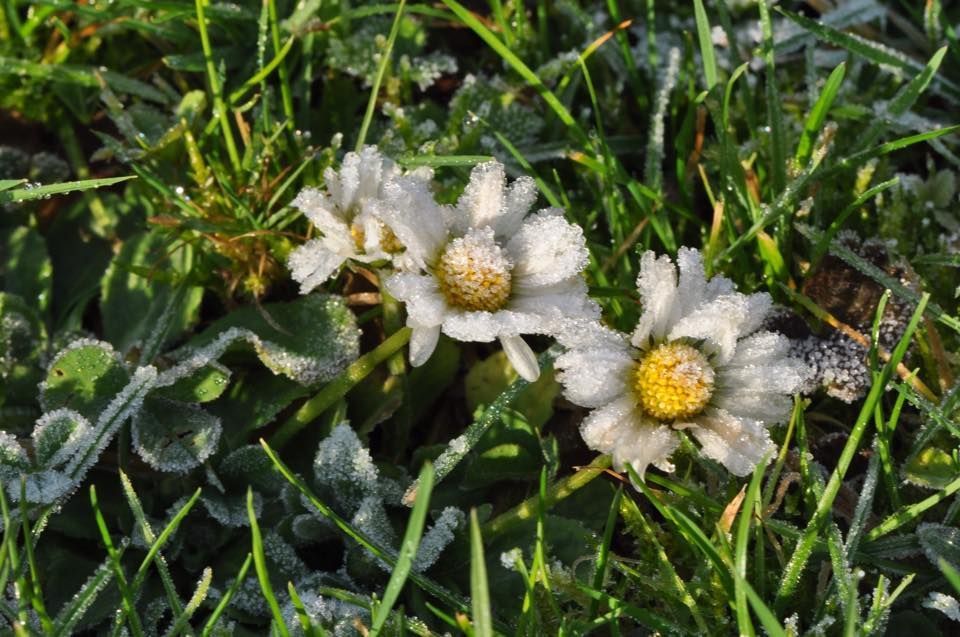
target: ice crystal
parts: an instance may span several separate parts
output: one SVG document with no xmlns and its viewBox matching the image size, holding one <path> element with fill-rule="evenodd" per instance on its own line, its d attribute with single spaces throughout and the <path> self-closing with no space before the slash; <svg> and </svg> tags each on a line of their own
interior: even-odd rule
<svg viewBox="0 0 960 637">
<path fill-rule="evenodd" d="M 960 603 L 956 598 L 936 591 L 931 591 L 923 602 L 923 607 L 939 611 L 955 622 L 960 622 Z"/>
</svg>

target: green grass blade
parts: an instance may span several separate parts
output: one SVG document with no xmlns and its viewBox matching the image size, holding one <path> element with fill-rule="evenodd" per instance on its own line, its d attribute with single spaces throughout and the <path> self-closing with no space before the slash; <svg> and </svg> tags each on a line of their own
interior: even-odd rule
<svg viewBox="0 0 960 637">
<path fill-rule="evenodd" d="M 204 9 L 209 0 L 195 0 L 195 8 L 202 49 L 205 61 L 205 69 L 214 105 L 214 109 L 220 126 L 231 165 L 235 174 L 239 175 L 242 167 L 224 99 L 218 71 L 215 66 Z"/>
<path fill-rule="evenodd" d="M 273 618 L 273 628 L 283 637 L 290 637 L 278 601 L 274 593 L 267 567 L 262 537 L 256 515 L 253 502 L 253 489 L 248 486 L 247 495 L 247 510 L 251 531 L 252 553 L 256 572 L 262 593 Z"/>
<path fill-rule="evenodd" d="M 614 532 L 616 526 L 623 489 L 619 487 L 615 493 L 609 509 L 602 540 L 597 552 L 592 583 L 592 587 L 597 590 L 602 590 Z M 588 617 L 592 620 L 597 617 L 599 610 L 599 600 L 595 599 L 591 601 Z"/>
<path fill-rule="evenodd" d="M 186 629 L 189 629 L 189 621 L 198 609 L 207 596 L 212 579 L 213 574 L 212 569 L 206 567 L 203 571 L 199 582 L 192 596 L 182 611 L 177 615 L 175 620 L 165 635 L 165 637 L 175 637 L 180 634 Z"/>
<path fill-rule="evenodd" d="M 702 0 L 694 0 L 694 13 L 705 81 L 707 91 L 711 90 L 718 82 L 719 77 L 717 68 L 716 55 L 713 43 L 711 26 Z"/>
<path fill-rule="evenodd" d="M 120 552 L 115 548 L 105 521 L 100 509 L 95 486 L 91 484 L 90 491 L 90 498 L 92 507 L 94 511 L 97 526 L 108 553 L 121 596 L 122 613 L 118 613 L 118 622 L 122 623 L 125 619 L 134 637 L 142 637 L 144 633 L 135 604 L 134 592 L 130 588 L 122 565 L 120 561 Z"/>
<path fill-rule="evenodd" d="M 534 71 L 530 68 L 485 25 L 471 12 L 455 0 L 443 0 L 444 4 L 466 25 L 470 28 L 512 68 L 540 95 L 561 121 L 574 135 L 578 141 L 583 142 L 588 138 L 576 120 L 555 94 L 546 87 Z"/>
<path fill-rule="evenodd" d="M 72 635 L 76 626 L 113 576 L 112 561 L 108 556 L 87 580 L 80 589 L 58 613 L 54 621 L 54 629 L 52 634 L 56 637 Z"/>
<path fill-rule="evenodd" d="M 0 193 L 0 204 L 7 203 L 17 203 L 46 198 L 56 194 L 61 194 L 98 188 L 116 184 L 135 178 L 133 175 L 129 176 L 83 180 L 25 188 L 9 189 Z"/>
<path fill-rule="evenodd" d="M 503 410 L 509 408 L 530 383 L 519 377 L 486 408 L 478 419 L 468 426 L 465 432 L 449 443 L 447 447 L 435 461 L 435 481 L 438 485 L 471 451 L 484 434 L 495 424 L 499 423 Z M 559 353 L 559 347 L 552 347 L 538 356 L 538 364 L 542 370 L 547 369 Z M 414 502 L 420 482 L 414 481 L 403 497 L 403 502 L 409 506 Z"/>
<path fill-rule="evenodd" d="M 481 531 L 477 517 L 476 510 L 472 509 L 470 515 L 471 558 L 470 577 L 470 585 L 471 589 L 473 633 L 475 637 L 493 637 L 493 629 L 489 590 Z"/>
<path fill-rule="evenodd" d="M 874 407 L 882 396 L 891 377 L 904 355 L 923 314 L 929 299 L 929 293 L 924 293 L 902 337 L 892 353 L 889 360 L 875 380 L 866 398 L 834 470 L 800 539 L 784 570 L 777 595 L 777 607 L 780 608 L 794 593 L 799 583 L 802 571 L 811 554 L 818 535 L 826 522 L 847 471 L 857 451 L 861 439 L 872 416 Z"/>
<path fill-rule="evenodd" d="M 288 582 L 287 589 L 297 616 L 304 634 L 307 637 L 326 637 L 326 632 L 320 624 L 315 625 L 308 614 L 304 605 L 292 582 Z"/>
<path fill-rule="evenodd" d="M 785 133 L 782 110 L 782 104 L 777 84 L 773 30 L 769 11 L 768 0 L 758 0 L 763 41 L 763 56 L 765 64 L 765 95 L 768 123 L 770 127 L 770 137 L 773 192 L 778 193 L 782 192 L 786 185 L 786 150 Z M 780 226 L 779 238 L 783 241 L 790 224 L 784 223 Z"/>
<path fill-rule="evenodd" d="M 253 555 L 248 553 L 233 583 L 221 599 L 207 620 L 201 633 L 202 637 L 208 637 L 216 627 L 217 623 L 242 584 L 253 561 Z"/>
<path fill-rule="evenodd" d="M 801 166 L 805 165 L 809 159 L 816 141 L 845 76 L 846 66 L 845 62 L 838 65 L 831 73 L 824 85 L 817 100 L 804 123 L 804 127 L 795 156 L 796 163 Z"/>
<path fill-rule="evenodd" d="M 735 546 L 734 565 L 736 575 L 735 582 L 735 602 L 737 619 L 740 635 L 751 635 L 755 634 L 747 606 L 747 593 L 745 588 L 747 573 L 747 564 L 749 549 L 749 542 L 751 523 L 759 497 L 760 486 L 765 470 L 766 463 L 761 461 L 755 469 L 744 499 L 742 503 L 737 526 Z"/>
<path fill-rule="evenodd" d="M 369 127 L 372 121 L 375 112 L 377 100 L 382 82 L 387 68 L 390 63 L 392 52 L 399 30 L 406 0 L 400 0 L 387 40 L 385 48 L 381 53 L 381 58 L 373 81 L 367 106 L 355 146 L 355 151 L 360 152 L 364 145 Z"/>
<path fill-rule="evenodd" d="M 726 594 L 731 598 L 735 597 L 735 589 L 733 579 L 730 574 L 730 569 L 718 550 L 707 536 L 696 523 L 677 508 L 662 502 L 628 464 L 628 471 L 635 487 L 641 491 L 654 506 L 677 530 L 685 539 L 689 543 L 701 551 L 716 571 Z"/>
<path fill-rule="evenodd" d="M 844 48 L 883 68 L 899 70 L 909 77 L 918 77 L 924 73 L 924 67 L 909 57 L 896 50 L 859 36 L 848 33 L 823 24 L 799 14 L 777 8 L 779 12 L 824 42 Z M 940 76 L 934 81 L 934 88 L 956 100 L 960 96 L 960 86 Z"/>
<path fill-rule="evenodd" d="M 416 556 L 423 530 L 433 486 L 434 471 L 431 462 L 425 462 L 418 478 L 419 489 L 396 562 L 392 569 L 391 577 L 383 594 L 383 598 L 373 614 L 370 637 L 376 637 L 382 629 L 403 588 Z"/>
</svg>

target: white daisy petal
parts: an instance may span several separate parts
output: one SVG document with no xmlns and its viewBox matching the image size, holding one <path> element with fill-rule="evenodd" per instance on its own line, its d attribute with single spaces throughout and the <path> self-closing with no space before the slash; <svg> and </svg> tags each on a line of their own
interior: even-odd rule
<svg viewBox="0 0 960 637">
<path fill-rule="evenodd" d="M 441 324 L 447 311 L 446 304 L 440 292 L 434 277 L 406 272 L 400 272 L 392 276 L 385 281 L 385 285 L 388 292 L 397 299 L 405 302 L 410 323 L 422 326 L 435 326 Z"/>
<path fill-rule="evenodd" d="M 703 303 L 707 284 L 704 269 L 703 258 L 700 252 L 694 249 L 683 247 L 678 251 L 677 264 L 679 268 L 679 275 L 676 296 L 676 301 L 672 315 L 673 320 L 686 315 Z"/>
<path fill-rule="evenodd" d="M 523 176 L 516 179 L 508 188 L 505 194 L 503 211 L 497 219 L 494 227 L 498 238 L 508 239 L 517 232 L 525 216 L 536 200 L 538 193 L 536 183 L 531 177 Z"/>
<path fill-rule="evenodd" d="M 385 197 L 378 205 L 379 216 L 406 248 L 406 254 L 418 268 L 425 269 L 435 258 L 448 239 L 448 216 L 434 200 L 425 184 L 418 180 L 399 178 L 385 185 Z"/>
<path fill-rule="evenodd" d="M 582 319 L 600 319 L 600 306 L 587 296 L 586 282 L 578 275 L 568 279 L 549 286 L 530 288 L 514 288 L 514 294 L 507 306 L 510 310 L 541 315 L 557 327 L 548 327 L 545 322 L 542 333 L 555 334 L 571 320 Z"/>
<path fill-rule="evenodd" d="M 644 346 L 649 338 L 660 339 L 665 335 L 677 292 L 677 276 L 676 269 L 667 255 L 659 258 L 651 251 L 647 251 L 641 258 L 640 273 L 637 280 L 637 286 L 643 306 L 643 312 L 632 337 L 633 344 L 638 347 Z"/>
<path fill-rule="evenodd" d="M 499 340 L 508 359 L 521 378 L 530 382 L 534 382 L 539 378 L 540 370 L 536 355 L 530 347 L 521 336 L 500 336 Z"/>
<path fill-rule="evenodd" d="M 582 421 L 580 428 L 580 432 L 584 441 L 590 449 L 606 454 L 613 453 L 625 432 L 629 433 L 632 429 L 632 421 L 638 418 L 634 404 L 627 396 L 621 396 L 616 400 L 594 410 Z"/>
<path fill-rule="evenodd" d="M 720 409 L 725 410 L 736 417 L 756 420 L 769 424 L 783 423 L 788 419 L 793 406 L 793 399 L 787 395 L 765 392 L 746 391 L 741 388 L 733 388 L 729 390 L 719 390 L 715 393 L 711 404 Z"/>
<path fill-rule="evenodd" d="M 728 363 L 728 367 L 738 367 L 750 365 L 761 365 L 777 361 L 788 356 L 791 349 L 790 339 L 776 332 L 762 331 L 749 335 L 738 342 L 736 353 Z"/>
<path fill-rule="evenodd" d="M 610 402 L 627 392 L 626 381 L 634 362 L 626 343 L 621 340 L 619 343 L 600 344 L 596 347 L 587 347 L 571 349 L 558 357 L 554 365 L 559 372 L 557 378 L 564 388 L 564 396 L 572 402 L 583 407 L 595 408 Z"/>
<path fill-rule="evenodd" d="M 316 188 L 309 187 L 302 189 L 290 204 L 300 210 L 311 222 L 317 229 L 325 235 L 349 236 L 349 227 L 342 217 L 335 201 Z"/>
<path fill-rule="evenodd" d="M 291 272 L 292 278 L 300 284 L 300 293 L 305 295 L 329 279 L 340 267 L 346 258 L 327 249 L 323 239 L 314 239 L 292 251 L 288 259 L 287 265 Z"/>
<path fill-rule="evenodd" d="M 509 316 L 504 312 L 495 313 L 481 311 L 477 312 L 461 312 L 447 313 L 443 320 L 442 331 L 453 339 L 463 341 L 490 342 L 502 335 L 517 335 L 521 333 Z"/>
<path fill-rule="evenodd" d="M 496 220 L 503 213 L 504 203 L 504 190 L 506 182 L 505 170 L 502 164 L 496 161 L 491 161 L 476 165 L 472 170 L 469 181 L 457 203 L 457 208 L 461 215 L 462 222 L 467 224 L 461 229 L 464 233 L 467 228 L 495 227 Z"/>
<path fill-rule="evenodd" d="M 621 471 L 625 470 L 625 466 L 629 463 L 639 477 L 643 479 L 648 466 L 652 464 L 665 472 L 674 472 L 674 466 L 669 460 L 670 456 L 680 444 L 676 433 L 666 426 L 647 422 L 633 426 L 633 435 L 623 437 L 613 452 L 613 461 L 614 467 Z"/>
<path fill-rule="evenodd" d="M 716 298 L 680 319 L 672 327 L 667 335 L 668 341 L 684 338 L 705 341 L 705 350 L 716 355 L 716 363 L 721 366 L 729 362 L 735 353 L 737 340 L 741 333 L 741 327 L 750 310 L 750 302 L 745 295 L 735 293 Z"/>
<path fill-rule="evenodd" d="M 515 287 L 522 288 L 550 285 L 578 275 L 587 265 L 589 257 L 581 227 L 568 222 L 555 211 L 541 211 L 525 220 L 506 245 L 507 252 L 514 261 L 513 275 Z"/>
<path fill-rule="evenodd" d="M 692 422 L 675 425 L 678 429 L 685 429 L 691 432 L 700 444 L 702 453 L 724 465 L 730 472 L 738 476 L 745 476 L 751 473 L 766 455 L 768 461 L 775 448 L 763 423 L 749 418 L 738 418 L 723 410 L 710 409 Z"/>
<path fill-rule="evenodd" d="M 436 347 L 440 333 L 440 325 L 433 326 L 410 326 L 413 328 L 409 344 L 409 356 L 410 362 L 413 367 L 418 367 L 422 365 L 429 359 Z"/>
</svg>

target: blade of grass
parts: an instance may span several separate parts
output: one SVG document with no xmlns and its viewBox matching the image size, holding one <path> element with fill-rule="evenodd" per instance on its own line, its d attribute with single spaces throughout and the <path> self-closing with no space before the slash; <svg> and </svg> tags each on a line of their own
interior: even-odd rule
<svg viewBox="0 0 960 637">
<path fill-rule="evenodd" d="M 488 583 L 481 531 L 477 517 L 476 509 L 471 509 L 470 520 L 471 556 L 470 579 L 472 606 L 472 614 L 473 636 L 478 637 L 493 637 L 492 617 Z"/>
<path fill-rule="evenodd" d="M 718 74 L 715 51 L 712 39 L 712 32 L 708 17 L 702 0 L 694 0 L 694 13 L 706 87 L 709 92 L 718 82 Z"/>
<path fill-rule="evenodd" d="M 750 531 L 752 518 L 756 515 L 759 502 L 760 483 L 765 472 L 766 462 L 761 461 L 754 471 L 744 499 L 742 503 L 737 526 L 734 559 L 735 581 L 735 602 L 737 621 L 740 635 L 754 635 L 755 631 L 751 621 L 747 605 L 746 581 Z"/>
<path fill-rule="evenodd" d="M 832 71 L 825 83 L 817 100 L 804 123 L 804 128 L 795 155 L 795 160 L 799 166 L 805 165 L 809 159 L 816 141 L 845 76 L 846 63 L 842 62 Z"/>
<path fill-rule="evenodd" d="M 143 637 L 143 630 L 135 604 L 133 592 L 130 588 L 122 565 L 120 561 L 120 553 L 114 546 L 104 518 L 100 510 L 95 485 L 90 486 L 90 498 L 96 521 L 100 534 L 108 553 L 121 596 L 122 613 L 118 613 L 118 621 L 121 625 L 125 618 L 132 634 L 136 637 Z"/>
<path fill-rule="evenodd" d="M 250 566 L 253 562 L 253 555 L 248 553 L 233 583 L 221 599 L 207 620 L 201 633 L 202 637 L 209 637 L 215 628 L 221 616 L 239 589 L 245 579 Z"/>
<path fill-rule="evenodd" d="M 471 29 L 532 87 L 536 91 L 579 142 L 586 143 L 588 137 L 576 120 L 553 92 L 549 90 L 535 73 L 471 12 L 455 0 L 443 0 L 444 4 L 466 25 Z"/>
<path fill-rule="evenodd" d="M 99 188 L 123 182 L 136 177 L 132 176 L 92 179 L 13 189 L 9 189 L 0 193 L 0 204 L 7 203 L 18 203 L 46 198 L 52 195 Z"/>
<path fill-rule="evenodd" d="M 610 549 L 619 512 L 620 502 L 623 490 L 621 486 L 616 490 L 609 509 L 602 540 L 597 552 L 592 583 L 592 587 L 597 590 L 601 590 L 606 575 Z M 599 600 L 593 599 L 590 605 L 588 616 L 591 621 L 598 616 L 599 609 Z"/>
<path fill-rule="evenodd" d="M 204 56 L 206 74 L 216 113 L 223 136 L 229 159 L 235 175 L 239 175 L 242 167 L 229 119 L 220 84 L 220 77 L 215 66 L 204 9 L 209 0 L 195 0 L 195 8 L 202 49 Z"/>
<path fill-rule="evenodd" d="M 270 438 L 270 446 L 280 449 L 301 430 L 321 415 L 368 375 L 381 363 L 389 358 L 409 341 L 411 333 L 410 328 L 403 328 L 384 340 L 378 347 L 362 356 L 352 363 L 342 372 L 302 405 Z"/>
<path fill-rule="evenodd" d="M 775 53 L 772 22 L 769 11 L 768 0 L 758 0 L 758 4 L 763 40 L 762 55 L 765 67 L 765 95 L 768 123 L 770 127 L 771 168 L 773 191 L 780 194 L 786 186 L 786 147 L 781 98 L 778 91 L 775 63 Z M 782 244 L 786 239 L 790 225 L 785 221 L 780 226 L 777 235 L 778 239 Z"/>
<path fill-rule="evenodd" d="M 273 617 L 272 631 L 276 631 L 282 637 L 290 637 L 289 631 L 286 626 L 284 618 L 273 590 L 267 566 L 262 537 L 257 519 L 253 501 L 253 492 L 252 487 L 248 487 L 246 499 L 248 518 L 250 524 L 253 560 L 261 591 Z"/>
<path fill-rule="evenodd" d="M 189 633 L 193 633 L 189 629 L 189 621 L 206 598 L 212 579 L 213 573 L 211 568 L 206 567 L 203 571 L 199 582 L 193 594 L 184 608 L 182 612 L 177 615 L 175 620 L 165 635 L 165 637 L 175 637 L 186 629 Z"/>
<path fill-rule="evenodd" d="M 860 441 L 871 418 L 874 407 L 886 390 L 886 386 L 905 353 L 929 300 L 929 293 L 924 293 L 902 337 L 892 353 L 890 358 L 873 384 L 842 451 L 836 466 L 798 543 L 782 574 L 776 600 L 777 609 L 782 608 L 786 602 L 795 592 L 800 580 L 804 566 L 809 558 L 818 535 L 826 522 L 847 471 L 857 451 Z"/>
<path fill-rule="evenodd" d="M 373 614 L 370 636 L 376 637 L 382 629 L 403 588 L 411 569 L 420 543 L 433 486 L 434 471 L 431 462 L 425 462 L 418 478 L 419 488 L 395 565 L 393 566 L 390 579 L 384 592 L 382 600 Z"/>
<path fill-rule="evenodd" d="M 392 52 L 399 30 L 406 0 L 400 0 L 384 49 L 381 53 L 381 59 L 376 71 L 371 89 L 370 96 L 355 146 L 355 151 L 360 152 L 364 145 L 369 127 L 372 121 L 381 84 L 391 59 Z"/>
</svg>

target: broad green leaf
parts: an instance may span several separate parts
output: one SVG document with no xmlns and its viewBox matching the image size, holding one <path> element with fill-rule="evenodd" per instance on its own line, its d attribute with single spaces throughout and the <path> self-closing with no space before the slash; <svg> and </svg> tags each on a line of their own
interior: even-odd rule
<svg viewBox="0 0 960 637">
<path fill-rule="evenodd" d="M 923 449 L 908 460 L 903 469 L 904 477 L 913 484 L 929 488 L 938 489 L 944 488 L 960 474 L 960 468 L 951 454 L 947 451 L 936 446 L 930 446 Z"/>
<path fill-rule="evenodd" d="M 195 286 L 180 288 L 164 279 L 186 277 L 192 265 L 192 249 L 189 245 L 171 246 L 171 238 L 157 231 L 135 235 L 126 240 L 101 280 L 101 297 L 100 304 L 104 335 L 119 351 L 125 352 L 137 344 L 153 351 L 145 352 L 147 363 L 162 350 L 164 345 L 179 336 L 197 320 L 203 289 Z"/>
<path fill-rule="evenodd" d="M 260 307 L 246 306 L 218 320 L 173 356 L 182 362 L 164 373 L 161 384 L 174 382 L 222 355 L 232 345 L 243 342 L 250 344 L 262 362 L 276 374 L 283 374 L 304 385 L 311 385 L 330 380 L 358 356 L 359 350 L 358 332 L 355 319 L 341 297 L 321 294 L 311 294 L 287 303 L 266 304 Z"/>
<path fill-rule="evenodd" d="M 67 463 L 73 456 L 93 443 L 94 431 L 89 421 L 78 413 L 67 409 L 59 409 L 48 413 L 38 420 L 32 434 L 33 452 L 35 465 L 42 469 L 58 467 Z"/>
<path fill-rule="evenodd" d="M 107 405 L 127 384 L 130 378 L 113 349 L 106 343 L 89 339 L 79 339 L 58 354 L 48 368 L 46 380 L 41 389 L 41 403 L 46 411 L 62 408 L 74 409 L 92 421 L 96 419 Z"/>
<path fill-rule="evenodd" d="M 917 529 L 917 536 L 924 553 L 935 567 L 941 559 L 947 562 L 955 568 L 960 567 L 960 530 L 954 527 L 936 523 L 921 523 Z"/>
<path fill-rule="evenodd" d="M 215 400 L 221 396 L 230 384 L 230 369 L 216 365 L 207 365 L 186 376 L 182 377 L 173 384 L 156 391 L 159 396 L 173 400 L 191 403 L 203 403 Z"/>
<path fill-rule="evenodd" d="M 149 398 L 134 418 L 131 430 L 133 447 L 146 462 L 159 471 L 185 473 L 204 462 L 217 448 L 222 429 L 220 420 L 197 405 L 160 398 Z"/>
</svg>

